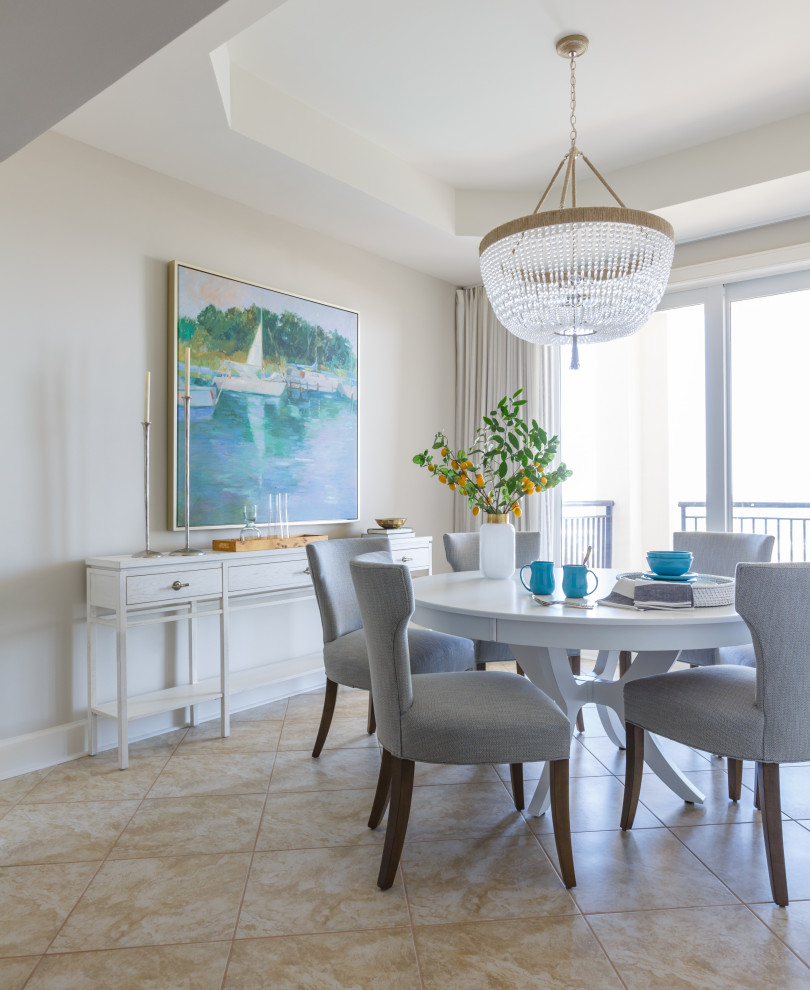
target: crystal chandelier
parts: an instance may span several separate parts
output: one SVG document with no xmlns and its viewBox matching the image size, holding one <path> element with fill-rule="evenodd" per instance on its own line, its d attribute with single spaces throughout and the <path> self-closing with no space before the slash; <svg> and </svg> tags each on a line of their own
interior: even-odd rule
<svg viewBox="0 0 810 990">
<path fill-rule="evenodd" d="M 602 342 L 633 334 L 646 323 L 660 301 L 670 273 L 674 249 L 674 230 L 666 220 L 653 214 L 627 208 L 589 159 L 577 148 L 575 62 L 588 49 L 588 38 L 572 34 L 556 43 L 557 54 L 570 60 L 570 100 L 571 146 L 552 177 L 533 213 L 498 226 L 482 239 L 479 250 L 483 285 L 498 320 L 513 334 L 536 344 L 572 343 L 571 368 L 579 367 L 577 342 Z M 602 207 L 577 207 L 576 162 L 581 158 L 619 205 Z M 551 189 L 565 166 L 560 209 L 539 212 Z M 570 189 L 571 206 L 564 206 Z"/>
</svg>

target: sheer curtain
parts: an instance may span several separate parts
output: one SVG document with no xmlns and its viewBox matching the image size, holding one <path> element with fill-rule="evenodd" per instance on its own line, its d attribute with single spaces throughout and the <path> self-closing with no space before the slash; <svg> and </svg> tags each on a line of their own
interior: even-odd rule
<svg viewBox="0 0 810 990">
<path fill-rule="evenodd" d="M 549 435 L 560 434 L 560 348 L 531 344 L 510 334 L 496 319 L 482 285 L 456 291 L 456 390 L 455 445 L 469 444 L 482 420 L 501 398 L 523 388 L 527 406 L 523 408 L 529 420 L 534 418 Z M 542 559 L 560 560 L 561 502 L 560 488 L 524 499 L 524 513 L 515 523 L 520 530 L 540 530 Z M 457 498 L 454 504 L 454 526 L 457 533 L 480 529 L 480 517 L 473 517 L 465 499 Z"/>
</svg>

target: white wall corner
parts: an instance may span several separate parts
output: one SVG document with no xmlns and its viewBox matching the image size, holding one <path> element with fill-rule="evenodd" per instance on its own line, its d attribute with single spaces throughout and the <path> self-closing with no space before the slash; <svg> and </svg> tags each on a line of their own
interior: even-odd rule
<svg viewBox="0 0 810 990">
<path fill-rule="evenodd" d="M 210 57 L 220 95 L 228 124 L 231 127 L 231 61 L 227 43 L 211 51 Z"/>
</svg>

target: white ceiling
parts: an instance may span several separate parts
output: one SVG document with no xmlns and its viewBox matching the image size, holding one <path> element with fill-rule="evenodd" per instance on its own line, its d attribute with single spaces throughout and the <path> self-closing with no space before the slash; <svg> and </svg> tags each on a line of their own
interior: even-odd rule
<svg viewBox="0 0 810 990">
<path fill-rule="evenodd" d="M 529 211 L 568 146 L 568 67 L 553 51 L 556 38 L 578 30 L 589 35 L 592 46 L 577 67 L 579 147 L 599 166 L 628 205 L 661 212 L 675 223 L 679 242 L 810 213 L 810 66 L 805 53 L 810 27 L 808 0 L 679 0 L 678 5 L 651 0 L 411 0 L 406 4 L 370 0 L 231 0 L 57 125 L 58 132 L 459 284 L 477 281 L 477 241 L 491 226 Z M 579 201 L 606 201 L 600 189 L 583 184 Z"/>
</svg>

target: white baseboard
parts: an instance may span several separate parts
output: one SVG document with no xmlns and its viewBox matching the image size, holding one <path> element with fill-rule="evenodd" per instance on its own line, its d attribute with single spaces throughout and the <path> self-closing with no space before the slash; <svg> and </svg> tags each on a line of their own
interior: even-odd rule
<svg viewBox="0 0 810 990">
<path fill-rule="evenodd" d="M 86 736 L 86 721 L 82 720 L 61 725 L 6 739 L 0 740 L 0 780 L 59 764 L 81 757 L 87 753 Z"/>
<path fill-rule="evenodd" d="M 86 720 L 81 720 L 6 739 L 0 739 L 0 780 L 43 769 L 87 755 Z M 232 696 L 231 712 L 242 711 L 324 686 L 325 671 L 321 668 L 305 670 Z M 183 710 L 130 723 L 130 742 L 160 734 L 183 725 Z M 117 747 L 116 723 L 112 720 L 100 719 L 99 724 L 99 750 L 105 750 Z M 199 707 L 198 717 L 201 722 L 219 717 L 219 703 L 211 702 Z M 313 666 L 311 661 L 301 666 Z"/>
</svg>

